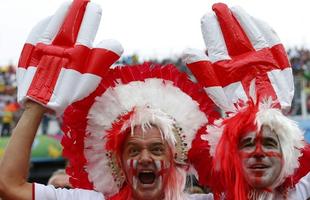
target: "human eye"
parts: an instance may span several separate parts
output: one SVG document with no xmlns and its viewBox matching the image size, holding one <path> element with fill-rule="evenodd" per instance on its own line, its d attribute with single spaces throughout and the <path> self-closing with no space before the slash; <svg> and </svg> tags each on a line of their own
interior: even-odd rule
<svg viewBox="0 0 310 200">
<path fill-rule="evenodd" d="M 163 154 L 164 154 L 165 149 L 163 145 L 154 145 L 156 146 L 152 146 L 150 150 L 152 153 L 153 154 L 159 156 Z"/>
<path fill-rule="evenodd" d="M 275 139 L 271 138 L 266 138 L 264 141 L 263 145 L 267 148 L 278 148 L 278 143 Z"/>
<path fill-rule="evenodd" d="M 242 139 L 239 145 L 240 150 L 241 149 L 244 149 L 249 148 L 255 146 L 255 145 L 252 139 L 251 138 L 247 138 L 243 140 Z"/>
<path fill-rule="evenodd" d="M 128 150 L 128 155 L 131 157 L 137 156 L 138 155 L 140 151 L 139 148 L 135 147 L 130 147 Z"/>
</svg>

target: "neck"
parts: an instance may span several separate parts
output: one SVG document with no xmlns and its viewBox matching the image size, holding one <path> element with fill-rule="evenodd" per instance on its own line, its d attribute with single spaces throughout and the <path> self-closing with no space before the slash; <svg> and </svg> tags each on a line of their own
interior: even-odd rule
<svg viewBox="0 0 310 200">
<path fill-rule="evenodd" d="M 285 200 L 286 198 L 286 197 L 285 193 L 281 193 L 276 190 L 271 191 L 255 190 L 254 189 L 250 191 L 248 195 L 249 200 L 282 200 L 280 199 Z"/>
<path fill-rule="evenodd" d="M 150 200 L 150 198 L 144 199 L 146 198 L 140 198 L 132 196 L 131 200 Z M 153 198 L 152 196 L 151 200 L 164 200 L 164 197 Z"/>
</svg>

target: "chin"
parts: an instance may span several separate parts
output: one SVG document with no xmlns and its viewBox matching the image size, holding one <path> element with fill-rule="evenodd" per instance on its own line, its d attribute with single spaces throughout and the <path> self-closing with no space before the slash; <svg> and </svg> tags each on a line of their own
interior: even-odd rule
<svg viewBox="0 0 310 200">
<path fill-rule="evenodd" d="M 268 180 L 264 180 L 263 177 L 258 183 L 258 181 L 254 179 L 249 182 L 250 183 L 249 185 L 254 189 L 259 189 L 257 190 L 264 189 L 271 187 L 271 185 Z"/>
<path fill-rule="evenodd" d="M 160 199 L 160 195 L 161 196 L 158 192 L 148 191 L 138 191 L 136 197 L 140 200 L 155 200 Z"/>
</svg>

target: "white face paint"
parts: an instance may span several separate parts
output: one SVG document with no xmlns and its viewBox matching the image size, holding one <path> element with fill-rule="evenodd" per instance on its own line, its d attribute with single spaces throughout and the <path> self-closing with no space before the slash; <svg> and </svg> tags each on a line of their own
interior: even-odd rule
<svg viewBox="0 0 310 200">
<path fill-rule="evenodd" d="M 161 170 L 163 166 L 162 165 L 162 161 L 156 160 L 155 163 L 156 168 L 159 172 Z"/>
<path fill-rule="evenodd" d="M 124 143 L 124 148 L 122 154 L 122 161 L 128 184 L 132 187 L 133 191 L 133 199 L 146 200 L 152 199 L 153 200 L 161 199 L 164 195 L 164 183 L 168 176 L 167 171 L 167 166 L 170 166 L 170 160 L 172 160 L 172 156 L 167 143 L 163 140 L 159 131 L 156 127 L 152 127 L 146 130 L 148 132 L 144 133 L 139 126 L 134 129 L 134 134 L 127 137 Z"/>
<path fill-rule="evenodd" d="M 245 177 L 249 185 L 256 189 L 270 188 L 279 176 L 283 166 L 283 158 L 280 143 L 278 138 L 274 131 L 271 130 L 269 126 L 262 126 L 260 133 L 254 132 L 250 132 L 246 134 L 240 139 L 239 144 L 239 154 L 241 162 Z"/>
<path fill-rule="evenodd" d="M 132 186 L 135 191 L 137 188 L 137 182 L 138 184 L 137 175 L 137 165 L 138 161 L 134 159 L 131 159 L 127 160 L 127 168 L 130 172 L 131 170 L 132 176 Z"/>
</svg>

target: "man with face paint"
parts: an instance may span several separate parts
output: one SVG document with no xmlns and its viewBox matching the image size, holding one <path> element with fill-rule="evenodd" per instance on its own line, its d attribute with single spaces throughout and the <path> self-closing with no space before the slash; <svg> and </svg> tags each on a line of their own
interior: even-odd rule
<svg viewBox="0 0 310 200">
<path fill-rule="evenodd" d="M 268 126 L 263 125 L 258 133 L 254 132 L 244 133 L 246 134 L 242 135 L 239 141 L 239 154 L 241 165 L 245 175 L 245 179 L 250 186 L 260 189 L 267 188 L 273 184 L 279 176 L 281 172 L 283 165 L 283 157 L 279 139 L 276 133 Z"/>
<path fill-rule="evenodd" d="M 216 105 L 226 114 L 224 118 L 207 127 L 206 133 L 198 134 L 189 153 L 189 157 L 198 172 L 200 182 L 205 185 L 211 187 L 216 199 L 241 200 L 275 200 L 290 199 L 305 200 L 310 197 L 309 149 L 305 144 L 302 132 L 294 121 L 292 121 L 283 114 L 289 110 L 294 93 L 294 84 L 292 70 L 283 46 L 275 32 L 267 23 L 251 16 L 238 6 L 230 8 L 222 3 L 213 4 L 212 11 L 203 16 L 201 20 L 201 28 L 207 51 L 207 56 L 204 52 L 194 49 L 186 49 L 182 57 L 196 78 L 203 86 Z"/>
<path fill-rule="evenodd" d="M 294 174 L 298 168 L 305 167 L 299 165 L 302 150 L 305 146 L 303 138 L 303 134 L 296 124 L 286 117 L 276 108 L 262 104 L 258 105 L 249 102 L 247 106 L 241 109 L 235 115 L 223 120 L 220 126 L 215 126 L 209 127 L 210 134 L 204 138 L 210 142 L 215 136 L 212 130 L 220 129 L 222 134 L 215 144 L 211 145 L 211 149 L 214 153 L 214 172 L 223 182 L 226 188 L 216 187 L 215 192 L 217 196 L 224 192 L 227 199 L 251 199 L 255 200 L 262 199 L 298 199 L 305 200 L 310 197 L 310 193 L 309 189 L 310 183 L 310 175 L 308 172 L 300 179 L 298 183 L 293 181 Z M 224 152 L 224 148 L 228 148 L 232 151 Z"/>
<path fill-rule="evenodd" d="M 125 140 L 124 147 L 121 158 L 122 160 L 122 165 L 128 181 L 133 188 L 133 195 L 134 199 L 162 199 L 164 192 L 164 185 L 166 185 L 169 173 L 170 163 L 173 163 L 172 156 L 167 143 L 162 138 L 159 130 L 157 127 L 153 126 L 147 129 L 147 135 L 146 137 L 141 126 L 137 126 L 134 130 L 134 135 L 128 135 Z"/>
</svg>

